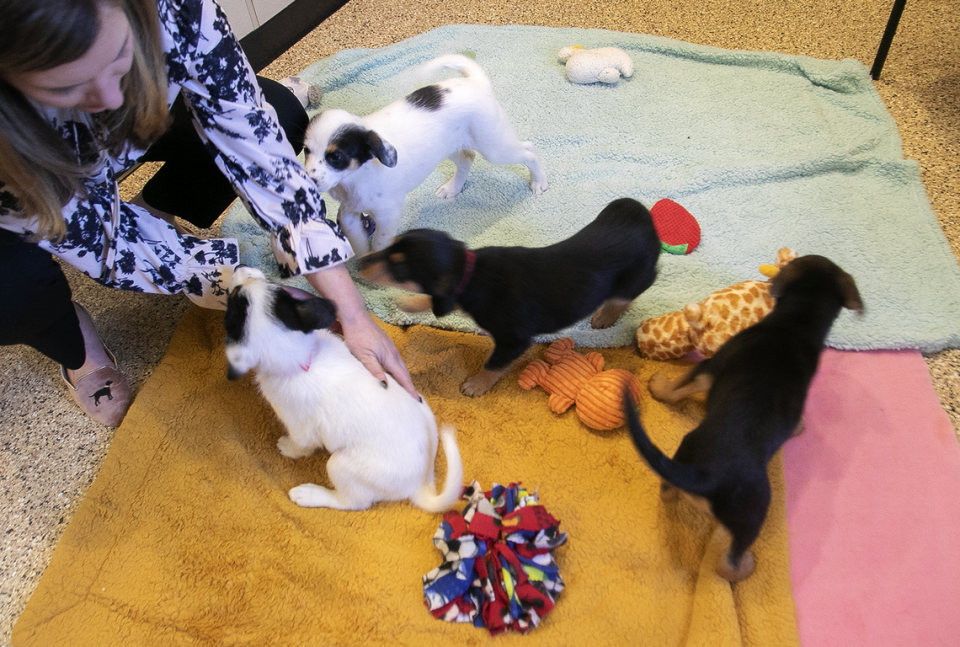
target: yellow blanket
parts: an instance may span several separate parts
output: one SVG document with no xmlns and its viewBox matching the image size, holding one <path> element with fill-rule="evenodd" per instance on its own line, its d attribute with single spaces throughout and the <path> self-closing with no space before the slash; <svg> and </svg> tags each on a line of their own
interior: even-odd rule
<svg viewBox="0 0 960 647">
<path fill-rule="evenodd" d="M 664 506 L 658 496 L 658 480 L 640 460 L 625 431 L 593 432 L 582 426 L 573 410 L 553 415 L 542 390 L 522 391 L 516 382 L 521 367 L 542 356 L 543 346 L 532 348 L 509 376 L 480 400 L 461 397 L 457 386 L 483 362 L 493 343 L 488 338 L 421 327 L 388 329 L 440 423 L 451 422 L 458 428 L 466 481 L 477 479 L 484 488 L 518 481 L 539 492 L 540 500 L 568 535 L 568 542 L 554 552 L 566 585 L 552 613 L 527 635 L 512 633 L 492 638 L 482 629 L 435 620 L 424 607 L 421 577 L 442 561 L 431 541 L 441 519 L 403 503 L 379 504 L 362 513 L 299 508 L 287 498 L 287 489 L 305 482 L 326 483 L 324 454 L 296 461 L 282 457 L 275 447 L 282 428 L 249 379 L 227 382 L 221 314 L 194 308 L 182 321 L 167 355 L 143 389 L 117 433 L 100 474 L 65 533 L 38 588 L 14 629 L 15 646 L 307 645 L 472 645 L 493 643 L 533 645 L 705 645 L 799 645 L 789 575 L 781 457 L 771 463 L 775 499 L 755 550 L 759 564 L 753 577 L 732 587 L 713 573 L 719 544 L 711 521 L 686 502 Z M 652 436 L 669 454 L 702 414 L 702 398 L 672 408 L 653 401 L 645 390 L 640 409 Z M 682 365 L 643 361 L 632 351 L 605 349 L 606 367 L 631 369 L 645 383 L 654 370 L 680 374 Z M 438 482 L 442 482 L 445 463 L 438 459 Z"/>
</svg>

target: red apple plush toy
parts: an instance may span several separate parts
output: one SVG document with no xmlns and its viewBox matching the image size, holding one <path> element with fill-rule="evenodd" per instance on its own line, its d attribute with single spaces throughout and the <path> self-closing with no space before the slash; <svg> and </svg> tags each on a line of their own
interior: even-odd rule
<svg viewBox="0 0 960 647">
<path fill-rule="evenodd" d="M 696 219 L 681 205 L 669 199 L 662 199 L 654 204 L 651 213 L 656 230 L 661 241 L 662 251 L 678 255 L 690 254 L 700 242 L 700 228 Z"/>
</svg>

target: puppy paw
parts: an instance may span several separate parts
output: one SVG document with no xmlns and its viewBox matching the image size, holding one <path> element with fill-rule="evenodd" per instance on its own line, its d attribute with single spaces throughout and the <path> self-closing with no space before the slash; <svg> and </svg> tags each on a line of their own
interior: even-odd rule
<svg viewBox="0 0 960 647">
<path fill-rule="evenodd" d="M 671 381 L 663 374 L 657 373 L 650 378 L 648 386 L 651 393 L 656 400 L 662 400 L 672 391 L 671 386 Z"/>
<path fill-rule="evenodd" d="M 299 445 L 287 434 L 278 439 L 277 446 L 282 456 L 294 459 L 302 458 L 311 455 L 314 450 L 310 448 L 306 448 Z"/>
<path fill-rule="evenodd" d="M 722 555 L 717 566 L 717 571 L 718 575 L 732 583 L 735 583 L 746 579 L 754 572 L 756 563 L 755 556 L 751 551 L 747 551 L 742 556 L 739 564 L 735 567 L 730 563 L 728 555 Z"/>
<path fill-rule="evenodd" d="M 467 397 L 478 397 L 483 395 L 494 385 L 484 378 L 482 373 L 469 378 L 465 381 L 460 388 L 460 392 Z"/>
<path fill-rule="evenodd" d="M 619 319 L 619 313 L 613 313 L 603 307 L 592 316 L 591 325 L 593 329 L 606 329 L 613 325 Z"/>
<path fill-rule="evenodd" d="M 679 498 L 681 491 L 677 488 L 666 482 L 662 482 L 660 492 L 661 500 L 666 503 L 674 502 Z"/>
<path fill-rule="evenodd" d="M 604 329 L 609 327 L 616 323 L 623 313 L 629 308 L 632 301 L 615 298 L 608 300 L 596 311 L 591 320 L 591 326 L 595 329 Z"/>
<path fill-rule="evenodd" d="M 462 184 L 458 184 L 456 176 L 437 189 L 435 195 L 441 199 L 451 199 L 460 193 L 462 189 Z"/>
<path fill-rule="evenodd" d="M 319 485 L 308 483 L 292 488 L 289 492 L 289 496 L 292 501 L 299 506 L 312 508 L 319 507 L 335 507 L 331 504 L 337 501 L 332 491 Z"/>
<path fill-rule="evenodd" d="M 395 300 L 395 305 L 401 310 L 408 313 L 417 313 L 430 310 L 432 306 L 432 300 L 430 296 L 426 295 L 414 295 L 407 294 L 398 296 Z"/>
<path fill-rule="evenodd" d="M 541 181 L 531 180 L 530 185 L 530 189 L 535 195 L 539 195 L 545 192 L 548 188 L 548 184 L 545 179 Z"/>
<path fill-rule="evenodd" d="M 321 507 L 347 511 L 366 510 L 377 500 L 373 495 L 345 496 L 344 492 L 330 489 L 311 483 L 306 483 L 291 489 L 288 493 L 291 501 L 302 507 L 315 508 Z"/>
</svg>

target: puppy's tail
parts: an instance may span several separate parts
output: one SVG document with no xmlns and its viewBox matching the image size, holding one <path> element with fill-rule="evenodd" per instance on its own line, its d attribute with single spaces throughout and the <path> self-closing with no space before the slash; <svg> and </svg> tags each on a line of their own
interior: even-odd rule
<svg viewBox="0 0 960 647">
<path fill-rule="evenodd" d="M 440 432 L 440 437 L 446 458 L 447 468 L 443 490 L 437 494 L 433 483 L 425 484 L 411 499 L 413 504 L 428 512 L 435 513 L 445 511 L 453 507 L 462 496 L 463 488 L 463 470 L 459 451 L 456 439 L 456 430 L 451 426 L 445 425 Z"/>
<path fill-rule="evenodd" d="M 629 390 L 625 389 L 623 400 L 624 404 L 624 414 L 628 424 L 628 428 L 636 448 L 646 463 L 665 481 L 671 485 L 689 493 L 704 496 L 709 495 L 715 488 L 714 480 L 708 472 L 696 467 L 676 462 L 669 458 L 657 447 L 651 441 L 640 421 L 636 408 Z"/>
<path fill-rule="evenodd" d="M 423 75 L 435 75 L 439 71 L 445 69 L 452 69 L 457 71 L 463 76 L 486 87 L 488 89 L 492 90 L 492 85 L 488 76 L 481 66 L 469 57 L 459 54 L 450 54 L 441 56 L 426 63 L 423 68 Z"/>
</svg>

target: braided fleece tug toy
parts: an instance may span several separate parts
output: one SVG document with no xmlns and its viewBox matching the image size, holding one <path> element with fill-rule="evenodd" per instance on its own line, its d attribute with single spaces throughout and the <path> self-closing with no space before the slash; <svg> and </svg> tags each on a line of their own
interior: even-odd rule
<svg viewBox="0 0 960 647">
<path fill-rule="evenodd" d="M 558 531 L 559 522 L 539 503 L 537 492 L 531 493 L 516 482 L 506 487 L 496 484 L 486 494 L 475 480 L 462 495 L 469 501 L 462 514 L 452 511 L 446 513 L 434 537 L 434 543 L 443 555 L 443 563 L 423 576 L 425 604 L 434 617 L 450 622 L 470 622 L 494 635 L 512 629 L 524 634 L 534 627 L 554 608 L 556 595 L 565 588 L 551 551 L 566 542 L 566 533 Z"/>
</svg>

